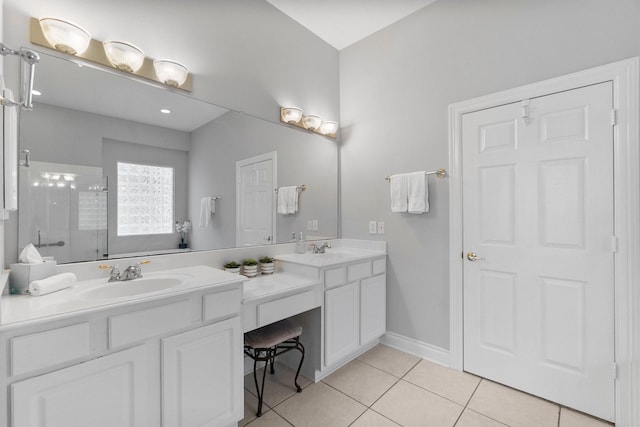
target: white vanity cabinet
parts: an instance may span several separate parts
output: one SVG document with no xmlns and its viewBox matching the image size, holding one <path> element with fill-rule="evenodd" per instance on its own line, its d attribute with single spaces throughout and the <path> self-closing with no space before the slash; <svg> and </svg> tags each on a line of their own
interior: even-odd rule
<svg viewBox="0 0 640 427">
<path fill-rule="evenodd" d="M 328 268 L 324 270 L 325 286 L 325 302 L 324 321 L 325 325 L 324 340 L 324 367 L 331 367 L 337 363 L 345 361 L 365 347 L 379 339 L 386 332 L 386 276 L 385 271 L 386 259 L 379 257 L 375 259 L 362 260 L 344 265 Z"/>
<path fill-rule="evenodd" d="M 110 306 L 49 321 L 30 322 L 24 326 L 14 325 L 0 329 L 0 353 L 8 355 L 6 369 L 0 375 L 0 424 L 13 427 L 224 427 L 235 425 L 243 416 L 242 324 L 241 320 L 242 280 L 234 280 L 221 285 L 202 288 L 176 295 Z"/>
<path fill-rule="evenodd" d="M 146 401 L 149 388 L 146 369 L 146 350 L 144 346 L 138 346 L 44 375 L 35 377 L 12 384 L 11 393 L 13 420 L 12 427 L 114 427 L 146 427 L 148 418 Z"/>
</svg>

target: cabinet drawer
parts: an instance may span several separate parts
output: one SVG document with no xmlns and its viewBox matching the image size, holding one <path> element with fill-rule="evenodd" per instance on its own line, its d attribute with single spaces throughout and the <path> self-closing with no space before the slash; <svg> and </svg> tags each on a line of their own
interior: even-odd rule
<svg viewBox="0 0 640 427">
<path fill-rule="evenodd" d="M 327 289 L 345 284 L 346 284 L 346 272 L 345 267 L 339 267 L 337 268 L 327 269 L 325 272 L 325 286 Z"/>
<path fill-rule="evenodd" d="M 242 299 L 242 289 L 235 289 L 232 290 L 210 294 L 203 297 L 203 320 L 206 321 L 229 316 L 239 313 Z"/>
<path fill-rule="evenodd" d="M 177 330 L 182 329 L 190 325 L 190 304 L 188 300 L 185 300 L 148 309 L 111 317 L 109 319 L 109 347 L 113 348 L 132 343 L 144 340 L 148 338 Z"/>
<path fill-rule="evenodd" d="M 13 338 L 10 341 L 11 375 L 18 375 L 35 370 L 78 359 L 89 355 L 91 350 L 90 345 L 90 327 L 88 322 Z"/>
<path fill-rule="evenodd" d="M 379 259 L 373 260 L 373 275 L 381 274 L 386 272 L 386 258 L 383 258 Z"/>
<path fill-rule="evenodd" d="M 347 275 L 348 282 L 352 282 L 367 277 L 371 276 L 371 261 L 366 261 L 347 266 L 348 270 Z"/>
<path fill-rule="evenodd" d="M 284 319 L 311 309 L 320 304 L 316 303 L 315 293 L 312 289 L 308 291 L 258 305 L 257 309 L 258 317 L 258 327 L 266 325 L 282 319 Z"/>
</svg>

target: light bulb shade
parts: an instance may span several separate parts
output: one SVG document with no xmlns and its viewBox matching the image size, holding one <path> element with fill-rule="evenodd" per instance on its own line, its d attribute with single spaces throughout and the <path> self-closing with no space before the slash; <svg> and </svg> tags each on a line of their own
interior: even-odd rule
<svg viewBox="0 0 640 427">
<path fill-rule="evenodd" d="M 301 120 L 303 112 L 302 109 L 294 107 L 281 107 L 281 121 L 288 123 L 297 123 Z"/>
<path fill-rule="evenodd" d="M 80 55 L 86 51 L 91 41 L 91 36 L 87 31 L 76 25 L 66 21 L 55 18 L 44 18 L 39 21 L 44 35 L 49 44 L 57 50 L 72 55 Z"/>
<path fill-rule="evenodd" d="M 339 123 L 334 121 L 323 121 L 321 125 L 320 124 L 319 132 L 324 135 L 335 135 L 338 129 L 339 125 Z"/>
<path fill-rule="evenodd" d="M 318 130 L 322 122 L 322 121 L 321 117 L 313 115 L 309 115 L 307 116 L 303 116 L 302 119 L 302 123 L 305 128 L 311 130 Z"/>
<path fill-rule="evenodd" d="M 142 67 L 145 57 L 144 52 L 132 44 L 120 41 L 105 41 L 103 44 L 105 53 L 108 59 L 113 66 L 123 71 L 134 73 Z"/>
<path fill-rule="evenodd" d="M 188 69 L 183 65 L 177 62 L 168 60 L 155 60 L 153 63 L 155 72 L 158 80 L 170 86 L 179 87 L 186 82 L 188 75 Z"/>
</svg>

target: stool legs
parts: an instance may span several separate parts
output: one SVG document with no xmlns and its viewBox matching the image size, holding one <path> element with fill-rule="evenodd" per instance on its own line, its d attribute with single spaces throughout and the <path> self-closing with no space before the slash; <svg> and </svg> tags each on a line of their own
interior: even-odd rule
<svg viewBox="0 0 640 427">
<path fill-rule="evenodd" d="M 298 379 L 304 359 L 305 351 L 304 347 L 299 341 L 299 336 L 270 348 L 253 348 L 246 345 L 244 350 L 245 354 L 254 360 L 253 376 L 258 396 L 258 406 L 256 416 L 261 418 L 263 405 L 264 389 L 266 378 L 266 373 L 270 364 L 270 373 L 273 374 L 275 373 L 274 365 L 275 357 L 294 349 L 300 351 L 301 356 L 294 381 L 295 386 L 298 393 L 303 390 L 298 383 Z M 263 374 L 262 375 L 262 383 L 259 385 L 257 370 L 257 362 L 265 362 Z"/>
</svg>

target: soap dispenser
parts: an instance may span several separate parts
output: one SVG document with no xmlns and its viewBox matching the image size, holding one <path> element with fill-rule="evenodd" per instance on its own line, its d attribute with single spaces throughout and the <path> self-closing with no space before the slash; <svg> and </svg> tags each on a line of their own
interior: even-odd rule
<svg viewBox="0 0 640 427">
<path fill-rule="evenodd" d="M 306 250 L 305 246 L 305 242 L 303 237 L 303 233 L 301 231 L 299 234 L 299 238 L 296 245 L 296 253 L 300 254 L 304 254 Z"/>
</svg>

